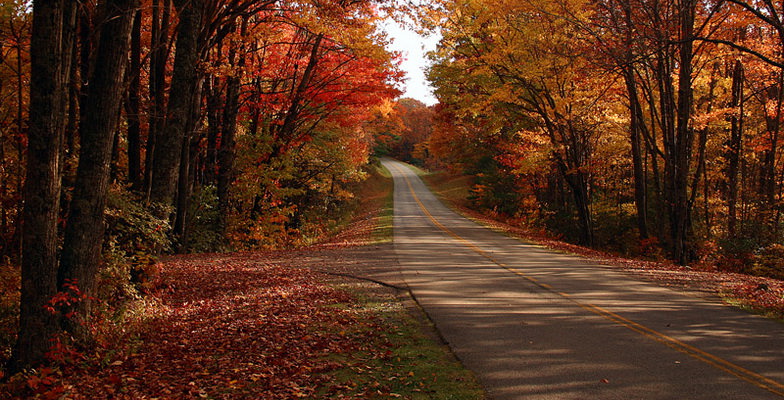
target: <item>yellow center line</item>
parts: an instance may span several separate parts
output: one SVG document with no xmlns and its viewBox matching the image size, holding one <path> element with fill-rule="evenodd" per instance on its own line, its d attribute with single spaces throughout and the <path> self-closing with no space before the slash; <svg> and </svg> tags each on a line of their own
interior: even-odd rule
<svg viewBox="0 0 784 400">
<path fill-rule="evenodd" d="M 784 384 L 778 382 L 690 345 L 679 340 L 621 316 L 615 313 L 593 304 L 580 302 L 568 294 L 556 290 L 550 285 L 538 282 L 535 278 L 526 275 L 515 268 L 511 268 L 495 259 L 489 252 L 481 248 L 472 242 L 462 237 L 439 222 L 429 211 L 419 198 L 407 176 L 403 173 L 402 177 L 406 183 L 415 201 L 423 212 L 435 226 L 465 246 L 494 263 L 539 287 L 566 299 L 584 309 L 660 343 L 712 366 L 777 395 L 784 397 Z M 400 167 L 395 165 L 398 172 L 403 172 Z"/>
</svg>

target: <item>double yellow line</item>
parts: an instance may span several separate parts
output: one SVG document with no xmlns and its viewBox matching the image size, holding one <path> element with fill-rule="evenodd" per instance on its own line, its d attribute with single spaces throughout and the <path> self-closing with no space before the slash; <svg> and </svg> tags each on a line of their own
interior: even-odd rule
<svg viewBox="0 0 784 400">
<path fill-rule="evenodd" d="M 395 167 L 404 179 L 414 199 L 424 213 L 434 225 L 463 245 L 501 267 L 545 290 L 568 300 L 581 308 L 600 316 L 680 352 L 737 377 L 745 381 L 784 398 L 784 385 L 778 382 L 690 345 L 665 334 L 623 317 L 615 313 L 593 304 L 580 302 L 567 293 L 558 291 L 548 284 L 538 282 L 535 278 L 529 276 L 514 268 L 510 267 L 494 258 L 493 255 L 461 236 L 439 222 L 429 211 L 417 195 L 410 181 L 397 164 Z"/>
</svg>

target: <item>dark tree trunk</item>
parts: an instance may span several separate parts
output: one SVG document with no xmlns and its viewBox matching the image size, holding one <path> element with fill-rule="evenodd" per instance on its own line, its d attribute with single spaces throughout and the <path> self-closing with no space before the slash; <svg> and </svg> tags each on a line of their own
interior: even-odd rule
<svg viewBox="0 0 784 400">
<path fill-rule="evenodd" d="M 88 90 L 89 82 L 88 78 L 91 70 L 91 60 L 93 52 L 93 35 L 94 31 L 92 26 L 93 20 L 92 10 L 84 3 L 79 6 L 78 11 L 79 35 L 79 60 L 78 64 L 79 70 L 79 74 L 81 79 L 79 93 L 79 103 L 83 106 Z M 85 111 L 84 107 L 80 107 L 80 121 L 84 119 L 84 115 Z"/>
<path fill-rule="evenodd" d="M 728 161 L 727 172 L 728 237 L 734 237 L 737 230 L 737 207 L 739 187 L 738 182 L 738 177 L 742 147 L 743 123 L 743 91 L 744 69 L 741 61 L 737 60 L 733 68 L 732 77 L 731 102 L 729 106 L 732 108 L 737 108 L 738 112 L 733 114 L 730 118 L 730 136 L 725 157 Z"/>
<path fill-rule="evenodd" d="M 89 90 L 84 105 L 84 118 L 81 122 L 80 129 L 82 144 L 70 213 L 66 227 L 58 279 L 59 286 L 69 282 L 76 284 L 84 293 L 91 294 L 94 290 L 95 276 L 99 265 L 104 231 L 103 215 L 110 176 L 110 163 L 123 94 L 124 75 L 128 62 L 128 55 L 133 17 L 138 7 L 138 0 L 107 0 L 104 17 L 101 22 L 100 35 L 93 72 L 90 78 Z M 89 314 L 89 307 L 84 307 L 81 311 Z M 76 328 L 76 324 L 71 324 L 69 328 Z"/>
<path fill-rule="evenodd" d="M 236 124 L 238 109 L 239 87 L 240 81 L 238 77 L 229 77 L 227 84 L 226 102 L 224 110 L 223 127 L 218 155 L 218 162 L 219 168 L 217 180 L 217 190 L 221 230 L 226 228 L 226 217 L 229 212 L 229 191 L 234 175 L 234 171 Z"/>
<path fill-rule="evenodd" d="M 185 133 L 192 98 L 197 88 L 199 77 L 197 69 L 198 65 L 198 38 L 200 30 L 203 5 L 203 0 L 176 0 L 175 5 L 179 13 L 179 23 L 173 74 L 168 103 L 166 122 L 163 132 L 156 138 L 150 196 L 151 201 L 169 206 L 174 204 L 177 186 L 181 151 Z"/>
<path fill-rule="evenodd" d="M 127 146 L 128 164 L 127 179 L 133 190 L 140 190 L 142 186 L 141 167 L 141 142 L 140 101 L 139 97 L 140 89 L 141 67 L 141 27 L 142 13 L 140 9 L 136 13 L 133 24 L 131 40 L 130 66 L 128 75 L 130 79 L 128 91 L 128 98 L 126 104 L 126 116 L 128 125 L 127 130 Z"/>
<path fill-rule="evenodd" d="M 240 81 L 240 76 L 231 76 L 227 78 L 226 100 L 224 108 L 220 147 L 218 154 L 219 169 L 218 173 L 217 186 L 219 213 L 220 218 L 219 225 L 223 231 L 226 227 L 226 216 L 230 213 L 229 204 L 230 193 L 229 190 L 234 177 L 234 171 L 235 149 L 236 143 L 235 139 L 237 127 L 237 117 L 239 109 Z M 241 71 L 244 67 L 245 62 L 244 55 L 244 51 L 240 51 L 240 55 L 237 65 Z M 243 22 L 241 30 L 244 36 L 247 27 L 246 22 Z M 235 51 L 232 47 L 229 57 L 233 60 Z"/>
<path fill-rule="evenodd" d="M 643 163 L 641 137 L 641 131 L 645 130 L 642 108 L 638 96 L 633 67 L 630 65 L 626 67 L 625 78 L 629 98 L 630 112 L 630 126 L 634 184 L 635 203 L 637 214 L 637 223 L 640 238 L 644 239 L 649 236 L 647 224 L 648 217 L 647 214 L 647 183 Z"/>
<path fill-rule="evenodd" d="M 680 264 L 685 264 L 690 260 L 691 247 L 689 240 L 689 234 L 691 218 L 691 204 L 689 200 L 688 189 L 694 137 L 694 131 L 690 124 L 693 100 L 692 83 L 692 68 L 694 35 L 693 34 L 696 4 L 695 0 L 681 0 L 680 5 L 680 31 L 678 96 L 676 112 L 676 126 L 674 139 L 671 144 L 673 152 L 671 156 L 668 180 L 670 187 L 669 205 L 670 227 L 673 255 Z"/>
<path fill-rule="evenodd" d="M 178 185 L 176 211 L 174 225 L 174 234 L 178 237 L 179 241 L 178 252 L 184 252 L 187 246 L 187 233 L 190 203 L 192 192 L 192 180 L 194 158 L 191 149 L 198 144 L 199 138 L 196 134 L 197 128 L 197 124 L 200 120 L 201 94 L 201 82 L 197 82 L 197 89 L 192 97 L 192 102 L 188 114 L 188 119 L 186 125 L 185 136 L 183 140 L 180 157 L 180 170 L 178 174 Z"/>
<path fill-rule="evenodd" d="M 592 217 L 590 209 L 590 196 L 588 192 L 588 179 L 583 172 L 568 173 L 564 172 L 564 177 L 571 190 L 574 203 L 577 213 L 580 232 L 579 240 L 581 245 L 592 246 L 594 242 L 593 225 Z"/>
<path fill-rule="evenodd" d="M 207 81 L 208 85 L 206 89 L 207 99 L 207 119 L 208 123 L 207 144 L 205 166 L 205 184 L 216 184 L 217 152 L 219 135 L 221 127 L 220 116 L 220 107 L 221 99 L 218 78 L 210 77 Z"/>
<path fill-rule="evenodd" d="M 169 54 L 169 39 L 168 35 L 171 5 L 171 0 L 153 0 L 152 7 L 152 38 L 150 56 L 150 66 L 149 89 L 151 103 L 149 111 L 149 129 L 145 150 L 145 164 L 143 188 L 148 199 L 151 190 L 155 147 L 157 138 L 163 130 L 165 119 L 165 87 L 166 65 Z"/>
<path fill-rule="evenodd" d="M 79 105 L 81 90 L 81 80 L 79 72 L 79 63 L 75 62 L 71 62 L 71 71 L 69 81 L 69 94 L 68 117 L 66 125 L 63 154 L 67 158 L 75 157 L 77 149 L 79 115 Z M 77 40 L 73 40 L 71 59 L 75 61 L 79 54 L 79 46 Z"/>
<path fill-rule="evenodd" d="M 24 198 L 22 245 L 22 270 L 19 333 L 12 360 L 12 369 L 17 371 L 44 362 L 52 338 L 58 331 L 58 320 L 43 308 L 57 292 L 57 232 L 61 187 L 60 162 L 66 115 L 67 95 L 75 25 L 75 3 L 70 0 L 36 0 L 33 4 L 33 24 L 31 40 L 31 72 L 28 153 L 26 183 L 23 194 Z"/>
</svg>

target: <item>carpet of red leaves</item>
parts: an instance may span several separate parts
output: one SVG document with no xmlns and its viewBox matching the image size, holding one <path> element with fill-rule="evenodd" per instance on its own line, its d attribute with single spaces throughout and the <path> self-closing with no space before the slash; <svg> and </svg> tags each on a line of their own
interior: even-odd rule
<svg viewBox="0 0 784 400">
<path fill-rule="evenodd" d="M 384 360 L 390 356 L 390 344 L 381 332 L 388 329 L 382 317 L 366 312 L 353 295 L 335 285 L 330 269 L 345 274 L 346 265 L 357 264 L 356 260 L 338 261 L 342 248 L 355 248 L 371 242 L 383 198 L 379 193 L 378 199 L 362 207 L 353 222 L 327 243 L 300 250 L 174 256 L 160 263 L 161 272 L 150 301 L 143 312 L 148 314 L 132 329 L 118 328 L 101 338 L 90 354 L 76 354 L 53 368 L 44 368 L 15 378 L 0 386 L 0 398 L 83 399 L 287 399 L 308 398 L 363 399 L 394 396 L 384 384 L 360 386 L 334 381 L 332 374 L 344 370 L 364 369 L 368 358 Z"/>
<path fill-rule="evenodd" d="M 91 399 L 214 398 L 237 399 L 281 399 L 312 398 L 317 391 L 337 395 L 343 389 L 331 385 L 327 373 L 347 366 L 330 360 L 337 354 L 359 352 L 384 357 L 387 349 L 370 333 L 381 329 L 376 319 L 363 317 L 352 311 L 353 298 L 345 292 L 323 283 L 309 268 L 285 268 L 268 262 L 269 255 L 247 253 L 242 254 L 210 254 L 173 257 L 164 263 L 161 302 L 157 316 L 136 338 L 123 338 L 129 342 L 112 346 L 110 353 L 102 354 L 104 361 L 95 360 L 58 369 L 56 379 L 28 383 L 27 394 L 48 398 Z"/>
</svg>

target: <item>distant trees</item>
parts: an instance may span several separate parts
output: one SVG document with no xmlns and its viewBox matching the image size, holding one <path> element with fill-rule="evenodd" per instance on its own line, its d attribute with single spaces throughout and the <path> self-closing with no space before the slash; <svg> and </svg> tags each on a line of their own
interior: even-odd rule
<svg viewBox="0 0 784 400">
<path fill-rule="evenodd" d="M 37 1 L 5 1 L 0 8 L 0 97 L 0 212 L 2 269 L 21 261 L 22 291 L 19 339 L 12 358 L 17 369 L 44 361 L 52 340 L 64 329 L 80 343 L 89 338 L 94 296 L 112 291 L 106 289 L 130 278 L 172 244 L 180 251 L 279 245 L 321 231 L 329 222 L 329 210 L 349 198 L 348 185 L 362 176 L 361 167 L 367 160 L 371 142 L 363 128 L 374 107 L 399 94 L 392 86 L 400 76 L 374 27 L 378 5 L 367 2 L 298 3 L 242 0 L 159 0 Z"/>
<path fill-rule="evenodd" d="M 404 98 L 393 102 L 388 102 L 376 108 L 374 112 L 375 119 L 367 126 L 374 136 L 374 141 L 377 147 L 375 150 L 378 155 L 390 155 L 399 159 L 419 165 L 423 165 L 425 161 L 429 159 L 428 141 L 433 131 L 433 122 L 434 110 L 420 101 L 409 98 Z"/>
</svg>

